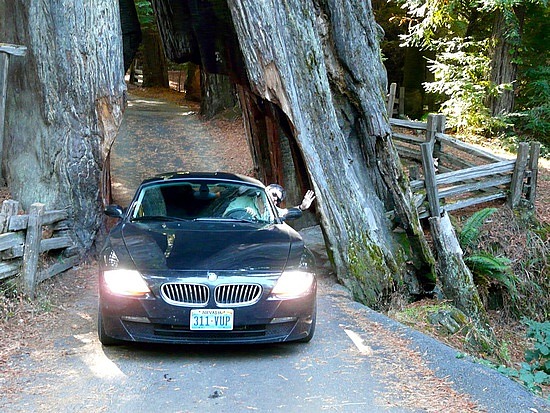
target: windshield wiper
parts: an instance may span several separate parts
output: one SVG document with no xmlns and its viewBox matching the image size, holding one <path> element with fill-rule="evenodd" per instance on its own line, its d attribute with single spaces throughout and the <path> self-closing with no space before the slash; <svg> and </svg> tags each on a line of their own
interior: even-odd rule
<svg viewBox="0 0 550 413">
<path fill-rule="evenodd" d="M 259 221 L 251 219 L 240 218 L 226 217 L 199 217 L 201 218 L 196 218 L 192 220 L 195 221 L 209 221 L 230 222 L 237 222 L 254 223 L 258 223 Z"/>
<path fill-rule="evenodd" d="M 188 219 L 176 217 L 168 216 L 154 215 L 150 215 L 148 216 L 144 216 L 133 218 L 132 217 L 131 222 L 152 221 L 189 221 Z"/>
</svg>

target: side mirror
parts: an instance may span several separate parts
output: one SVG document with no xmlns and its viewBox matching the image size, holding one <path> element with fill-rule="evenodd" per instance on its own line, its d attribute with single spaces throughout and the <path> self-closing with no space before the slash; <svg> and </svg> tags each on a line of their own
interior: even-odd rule
<svg viewBox="0 0 550 413">
<path fill-rule="evenodd" d="M 123 208 L 117 205 L 109 205 L 105 208 L 104 212 L 107 216 L 115 218 L 122 219 L 124 214 Z"/>
<path fill-rule="evenodd" d="M 280 216 L 280 218 L 284 221 L 290 220 L 294 220 L 300 218 L 301 218 L 302 214 L 301 210 L 297 208 L 291 208 L 290 210 L 289 208 L 285 214 Z"/>
</svg>

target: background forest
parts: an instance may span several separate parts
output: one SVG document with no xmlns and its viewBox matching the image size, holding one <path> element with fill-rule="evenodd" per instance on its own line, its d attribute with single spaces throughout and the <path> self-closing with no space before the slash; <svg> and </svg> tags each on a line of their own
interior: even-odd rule
<svg viewBox="0 0 550 413">
<path fill-rule="evenodd" d="M 376 20 L 384 32 L 381 42 L 384 64 L 387 70 L 388 82 L 404 88 L 405 115 L 412 120 L 424 119 L 430 112 L 444 113 L 447 119 L 447 126 L 459 136 L 482 143 L 488 141 L 506 148 L 516 148 L 518 141 L 537 141 L 542 144 L 541 156 L 550 157 L 550 10 L 547 0 L 485 0 L 473 2 L 454 0 L 449 1 L 431 0 L 374 0 L 372 4 Z M 166 71 L 170 63 L 165 60 L 155 22 L 153 9 L 149 0 L 135 0 L 143 35 L 142 49 L 148 49 L 142 56 L 144 67 L 144 86 L 168 86 Z M 190 78 L 196 78 L 196 68 L 193 64 L 189 71 Z"/>
<path fill-rule="evenodd" d="M 550 72 L 549 61 L 550 27 L 550 10 L 546 0 L 483 0 L 478 2 L 429 0 L 381 1 L 374 0 L 373 5 L 377 21 L 385 31 L 382 47 L 389 80 L 406 88 L 405 113 L 412 118 L 419 119 L 429 111 L 440 112 L 447 116 L 447 125 L 462 135 L 484 139 L 497 139 L 505 147 L 515 146 L 518 141 L 541 141 L 543 157 L 550 155 Z"/>
</svg>

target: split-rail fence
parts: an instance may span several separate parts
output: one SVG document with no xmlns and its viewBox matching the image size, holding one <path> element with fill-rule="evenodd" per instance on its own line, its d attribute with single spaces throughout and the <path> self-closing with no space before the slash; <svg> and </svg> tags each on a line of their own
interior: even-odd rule
<svg viewBox="0 0 550 413">
<path fill-rule="evenodd" d="M 76 265 L 80 258 L 78 249 L 72 237 L 72 232 L 67 209 L 46 211 L 43 204 L 36 203 L 31 206 L 28 214 L 21 214 L 19 210 L 19 202 L 12 200 L 4 200 L 0 212 L 0 280 L 19 275 L 22 287 L 26 294 L 30 297 L 34 297 L 37 284 Z"/>
<path fill-rule="evenodd" d="M 391 118 L 394 144 L 404 163 L 410 163 L 409 174 L 411 188 L 413 192 L 416 206 L 421 218 L 439 216 L 443 210 L 448 212 L 500 199 L 506 199 L 510 207 L 515 208 L 521 205 L 533 206 L 535 201 L 540 143 L 519 143 L 517 159 L 507 159 L 461 141 L 445 133 L 445 115 L 429 115 L 427 122 L 414 122 Z"/>
</svg>

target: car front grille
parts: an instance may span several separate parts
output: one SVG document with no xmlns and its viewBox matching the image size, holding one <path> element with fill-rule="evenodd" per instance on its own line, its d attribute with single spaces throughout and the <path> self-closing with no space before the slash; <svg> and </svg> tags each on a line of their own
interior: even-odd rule
<svg viewBox="0 0 550 413">
<path fill-rule="evenodd" d="M 209 290 L 207 285 L 187 283 L 169 283 L 161 285 L 161 293 L 163 297 L 169 304 L 180 305 L 201 306 L 207 304 L 209 299 Z"/>
<path fill-rule="evenodd" d="M 217 305 L 224 306 L 240 306 L 251 305 L 258 301 L 262 292 L 262 287 L 257 284 L 224 284 L 216 287 L 214 296 Z"/>
<path fill-rule="evenodd" d="M 209 300 L 209 289 L 207 285 L 191 283 L 166 283 L 161 286 L 161 294 L 165 301 L 172 305 L 191 306 L 203 306 L 207 304 Z M 259 284 L 240 284 L 225 284 L 219 285 L 215 288 L 214 295 L 216 305 L 226 307 L 231 307 L 251 305 L 257 302 L 261 296 L 262 288 Z"/>
</svg>

